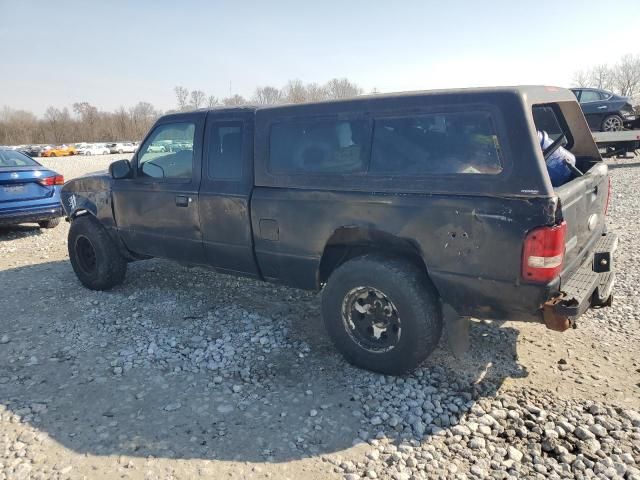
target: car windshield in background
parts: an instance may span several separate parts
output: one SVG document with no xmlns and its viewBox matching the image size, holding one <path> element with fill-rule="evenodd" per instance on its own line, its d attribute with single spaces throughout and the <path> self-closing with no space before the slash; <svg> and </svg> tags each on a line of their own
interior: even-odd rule
<svg viewBox="0 0 640 480">
<path fill-rule="evenodd" d="M 27 166 L 34 166 L 39 165 L 38 163 L 29 157 L 17 151 L 9 150 L 0 150 L 0 168 L 20 167 Z"/>
</svg>

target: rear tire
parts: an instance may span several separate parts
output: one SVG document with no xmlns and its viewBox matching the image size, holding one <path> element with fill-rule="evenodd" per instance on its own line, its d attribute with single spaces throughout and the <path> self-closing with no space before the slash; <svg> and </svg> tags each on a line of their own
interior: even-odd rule
<svg viewBox="0 0 640 480">
<path fill-rule="evenodd" d="M 416 368 L 435 350 L 442 334 L 442 309 L 437 292 L 423 270 L 418 268 L 409 261 L 376 255 L 366 255 L 345 262 L 332 273 L 322 293 L 322 316 L 329 335 L 338 349 L 349 362 L 356 366 L 384 374 L 398 375 Z"/>
<path fill-rule="evenodd" d="M 89 215 L 84 215 L 72 221 L 68 237 L 68 252 L 73 269 L 80 282 L 86 287 L 93 290 L 107 290 L 122 283 L 126 275 L 127 262 L 120 253 L 116 245 L 106 230 L 99 222 Z"/>
<path fill-rule="evenodd" d="M 605 132 L 620 131 L 624 128 L 623 120 L 620 116 L 616 115 L 609 115 L 603 119 L 601 126 L 601 131 Z"/>
<path fill-rule="evenodd" d="M 38 222 L 40 228 L 50 229 L 54 228 L 59 225 L 60 221 L 60 218 L 53 218 L 55 219 L 51 219 L 43 221 Z"/>
</svg>

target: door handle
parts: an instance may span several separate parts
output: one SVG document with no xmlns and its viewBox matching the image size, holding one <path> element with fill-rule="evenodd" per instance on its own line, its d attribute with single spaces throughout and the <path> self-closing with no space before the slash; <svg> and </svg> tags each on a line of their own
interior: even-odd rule
<svg viewBox="0 0 640 480">
<path fill-rule="evenodd" d="M 596 107 L 599 109 L 607 109 L 607 106 L 598 106 L 600 107 Z"/>
<path fill-rule="evenodd" d="M 181 207 L 188 207 L 191 202 L 192 202 L 192 198 L 184 195 L 177 195 L 175 198 L 175 202 L 176 206 Z"/>
</svg>

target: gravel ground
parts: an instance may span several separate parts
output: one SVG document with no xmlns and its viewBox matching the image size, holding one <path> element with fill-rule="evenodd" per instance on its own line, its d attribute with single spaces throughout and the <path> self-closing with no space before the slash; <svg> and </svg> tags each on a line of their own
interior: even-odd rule
<svg viewBox="0 0 640 480">
<path fill-rule="evenodd" d="M 399 378 L 376 375 L 348 366 L 332 347 L 321 326 L 318 295 L 155 260 L 131 264 L 125 284 L 109 292 L 92 292 L 81 287 L 70 268 L 66 251 L 67 223 L 49 231 L 26 225 L 0 231 L 0 480 L 38 478 L 288 478 L 292 479 L 427 478 L 609 478 L 640 479 L 640 363 L 638 355 L 640 265 L 635 247 L 640 230 L 640 201 L 635 193 L 640 180 L 640 159 L 612 162 L 613 192 L 608 225 L 620 235 L 616 297 L 613 308 L 591 311 L 581 319 L 578 329 L 559 334 L 536 325 L 513 322 L 472 322 L 471 349 L 463 359 L 454 359 L 444 343 L 416 373 Z M 42 161 L 69 178 L 105 168 L 112 160 L 126 156 L 56 158 Z"/>
</svg>

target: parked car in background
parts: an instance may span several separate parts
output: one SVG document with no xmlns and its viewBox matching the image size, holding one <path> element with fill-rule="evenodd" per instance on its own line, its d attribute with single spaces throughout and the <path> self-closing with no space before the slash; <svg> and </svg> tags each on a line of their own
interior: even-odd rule
<svg viewBox="0 0 640 480">
<path fill-rule="evenodd" d="M 166 146 L 166 145 L 159 143 L 153 143 L 148 146 L 147 151 L 147 152 L 152 153 L 158 153 L 165 152 L 169 151 Z"/>
<path fill-rule="evenodd" d="M 106 144 L 112 154 L 119 153 L 117 154 L 129 153 L 133 153 L 136 151 L 136 147 L 130 142 L 121 142 L 117 143 Z"/>
<path fill-rule="evenodd" d="M 43 151 L 40 156 L 47 157 L 57 157 L 74 155 L 76 154 L 76 150 L 74 146 L 63 145 L 55 147 Z"/>
<path fill-rule="evenodd" d="M 38 223 L 42 228 L 52 228 L 58 225 L 63 214 L 60 199 L 60 193 L 64 180 L 63 176 L 44 167 L 36 161 L 21 152 L 7 149 L 0 149 L 0 225 L 12 225 L 30 222 Z"/>
<path fill-rule="evenodd" d="M 635 113 L 633 106 L 628 98 L 617 95 L 605 90 L 590 88 L 576 88 L 571 90 L 577 97 L 591 130 L 607 132 L 610 131 L 619 131 L 625 128 L 633 128 L 638 118 Z"/>
<path fill-rule="evenodd" d="M 104 144 L 90 144 L 78 150 L 77 153 L 79 155 L 105 155 L 111 153 L 109 148 Z"/>
<path fill-rule="evenodd" d="M 20 151 L 25 154 L 31 157 L 39 157 L 41 154 L 43 147 L 42 147 L 38 145 L 29 145 L 31 146 L 27 146 L 21 150 Z"/>
</svg>

